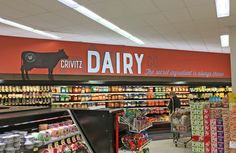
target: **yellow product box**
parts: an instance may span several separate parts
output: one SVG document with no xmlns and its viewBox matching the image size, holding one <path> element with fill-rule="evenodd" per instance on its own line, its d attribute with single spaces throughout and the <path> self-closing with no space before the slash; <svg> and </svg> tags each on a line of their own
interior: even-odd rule
<svg viewBox="0 0 236 153">
<path fill-rule="evenodd" d="M 229 99 L 229 103 L 231 103 L 236 104 L 236 93 L 229 93 L 228 95 Z"/>
</svg>

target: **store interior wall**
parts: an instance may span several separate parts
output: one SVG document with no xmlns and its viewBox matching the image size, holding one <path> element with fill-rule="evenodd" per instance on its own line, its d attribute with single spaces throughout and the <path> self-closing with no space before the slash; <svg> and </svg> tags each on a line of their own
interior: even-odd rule
<svg viewBox="0 0 236 153">
<path fill-rule="evenodd" d="M 236 59 L 235 61 L 236 57 L 236 26 L 232 26 L 231 28 L 230 26 L 230 42 L 231 58 L 231 75 L 232 89 L 235 94 L 236 90 Z"/>
</svg>

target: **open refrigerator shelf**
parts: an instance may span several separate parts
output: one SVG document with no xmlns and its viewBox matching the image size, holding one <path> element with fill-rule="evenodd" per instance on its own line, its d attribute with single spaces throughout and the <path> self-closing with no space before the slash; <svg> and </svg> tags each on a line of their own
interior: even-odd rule
<svg viewBox="0 0 236 153">
<path fill-rule="evenodd" d="M 46 125 L 58 123 L 57 124 L 70 120 L 74 123 L 78 131 L 66 134 L 59 137 L 55 137 L 51 136 L 51 140 L 47 141 L 40 141 L 41 145 L 39 147 L 35 144 L 33 144 L 34 149 L 38 151 L 42 151 L 43 150 L 48 149 L 48 146 L 60 141 L 64 139 L 67 139 L 73 137 L 77 135 L 80 135 L 80 139 L 86 147 L 88 153 L 93 153 L 93 151 L 90 146 L 80 127 L 71 115 L 70 110 L 60 109 L 56 109 L 58 110 L 46 108 L 45 109 L 25 110 L 17 111 L 13 111 L 10 113 L 2 113 L 0 116 L 0 134 L 8 132 L 9 136 L 12 131 L 18 130 L 16 131 L 27 131 L 29 136 L 32 133 L 36 132 L 36 133 L 40 131 L 39 129 L 39 125 L 46 124 L 48 124 Z M 26 153 L 30 152 L 34 152 L 32 149 L 28 148 L 28 149 L 24 147 L 24 143 L 22 143 L 19 151 Z M 77 141 L 73 143 L 77 143 L 79 141 Z"/>
</svg>

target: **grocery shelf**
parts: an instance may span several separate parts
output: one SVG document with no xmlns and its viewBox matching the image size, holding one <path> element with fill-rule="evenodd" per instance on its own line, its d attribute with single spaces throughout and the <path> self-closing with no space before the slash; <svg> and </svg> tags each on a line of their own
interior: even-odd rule
<svg viewBox="0 0 236 153">
<path fill-rule="evenodd" d="M 18 93 L 16 94 L 20 93 L 18 94 L 23 93 L 21 94 L 26 93 L 32 93 L 37 92 L 42 93 L 47 92 L 47 93 L 52 91 L 0 91 L 0 94 L 4 94 L 13 93 Z"/>
<path fill-rule="evenodd" d="M 224 93 L 233 92 L 231 91 L 202 91 L 204 92 L 198 91 L 191 91 L 191 93 Z"/>
<path fill-rule="evenodd" d="M 150 125 L 140 130 L 134 131 L 136 130 L 129 130 L 129 132 L 137 133 L 141 133 L 141 132 L 145 131 L 151 127 L 152 127 L 152 124 L 150 124 Z"/>
<path fill-rule="evenodd" d="M 91 103 L 91 102 L 95 103 L 99 103 L 114 102 L 123 102 L 138 101 L 157 101 L 155 100 L 162 101 L 160 100 L 165 101 L 170 99 L 155 98 L 157 99 L 140 99 L 126 100 L 108 100 L 94 101 L 63 101 L 65 102 L 61 101 L 55 101 L 51 103 L 55 103 L 59 104 L 72 103 Z"/>
<path fill-rule="evenodd" d="M 187 91 L 189 92 L 185 91 L 187 92 L 182 91 L 184 92 L 174 92 L 177 94 L 189 94 L 191 92 Z"/>
<path fill-rule="evenodd" d="M 153 108 L 153 109 L 161 107 L 163 108 L 167 108 L 167 106 L 140 106 L 142 107 L 136 106 L 132 106 L 134 107 L 123 107 L 121 108 L 135 109 L 149 109 Z"/>
<path fill-rule="evenodd" d="M 99 92 L 85 93 L 51 93 L 54 95 L 95 95 L 99 94 L 99 95 L 103 94 L 107 95 L 105 94 L 115 94 L 113 95 L 118 94 L 142 94 L 155 93 L 153 92 L 148 92 L 145 91 L 141 92 Z"/>
<path fill-rule="evenodd" d="M 53 139 L 47 142 L 43 143 L 43 146 L 57 142 L 58 142 L 65 139 L 75 136 L 79 134 L 81 134 L 81 132 L 80 131 L 76 131 L 78 132 L 68 134 L 68 135 L 57 138 L 51 138 Z"/>
<path fill-rule="evenodd" d="M 126 92 L 98 92 L 82 93 L 58 93 L 60 92 L 56 93 L 51 93 L 54 95 L 92 95 L 99 94 L 99 95 L 103 94 L 107 95 L 105 94 L 114 94 L 112 95 L 119 94 L 167 94 L 170 92 L 157 92 L 159 91 L 155 92 L 141 91 L 128 91 Z M 176 92 L 176 94 L 188 94 L 191 92 Z"/>
</svg>

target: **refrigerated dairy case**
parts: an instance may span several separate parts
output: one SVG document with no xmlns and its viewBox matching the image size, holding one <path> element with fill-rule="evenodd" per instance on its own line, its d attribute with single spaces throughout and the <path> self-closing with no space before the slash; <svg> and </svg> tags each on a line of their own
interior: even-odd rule
<svg viewBox="0 0 236 153">
<path fill-rule="evenodd" d="M 0 115 L 0 152 L 22 153 L 47 153 L 68 152 L 91 153 L 118 153 L 117 141 L 118 141 L 116 129 L 117 119 L 117 115 L 120 110 L 112 110 L 107 109 L 101 110 L 56 109 L 46 108 L 34 108 L 28 109 L 27 106 L 24 110 L 21 106 L 21 109 L 5 107 L 1 107 Z"/>
</svg>

